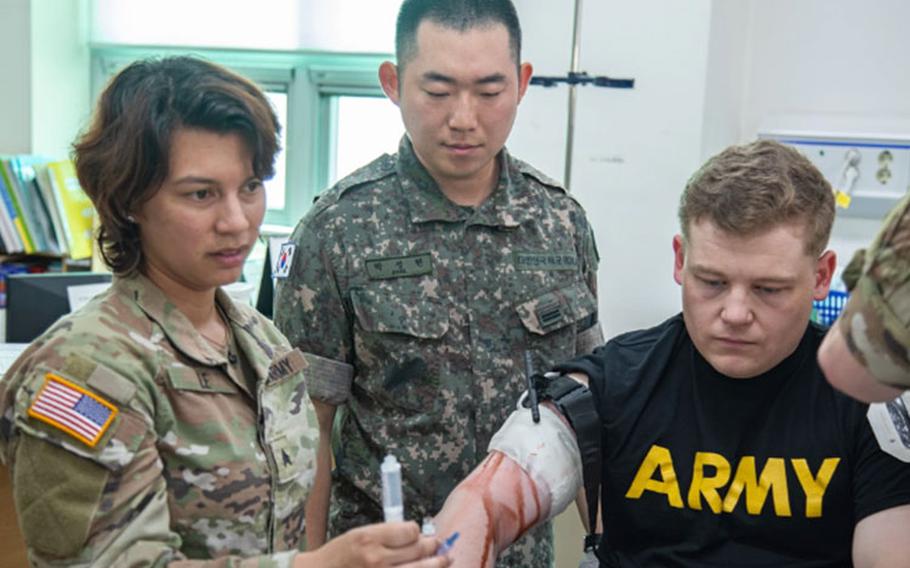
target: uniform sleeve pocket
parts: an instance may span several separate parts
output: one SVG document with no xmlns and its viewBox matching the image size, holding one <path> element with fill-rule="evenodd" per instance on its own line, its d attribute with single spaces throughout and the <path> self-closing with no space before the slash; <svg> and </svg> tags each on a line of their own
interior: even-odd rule
<svg viewBox="0 0 910 568">
<path fill-rule="evenodd" d="M 369 332 L 402 334 L 424 339 L 438 339 L 448 331 L 449 322 L 444 304 L 440 301 L 424 297 L 415 303 L 406 302 L 404 297 L 397 297 L 392 294 L 380 294 L 372 290 L 354 289 L 351 293 L 353 309 L 358 323 L 363 330 Z"/>
<path fill-rule="evenodd" d="M 85 545 L 92 520 L 110 473 L 99 465 L 82 459 L 66 450 L 29 435 L 22 435 L 18 443 L 15 467 L 13 471 L 14 498 L 24 536 L 29 547 L 44 555 L 56 558 L 75 557 Z"/>
<path fill-rule="evenodd" d="M 590 319 L 596 312 L 596 301 L 593 295 L 584 283 L 579 282 L 575 284 L 545 293 L 517 305 L 516 311 L 525 328 L 532 334 L 545 335 L 573 324 Z"/>
</svg>

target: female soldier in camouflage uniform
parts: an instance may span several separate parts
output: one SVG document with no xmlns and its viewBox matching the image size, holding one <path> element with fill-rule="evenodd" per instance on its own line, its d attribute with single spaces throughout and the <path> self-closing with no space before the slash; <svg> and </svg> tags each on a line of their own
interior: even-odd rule
<svg viewBox="0 0 910 568">
<path fill-rule="evenodd" d="M 433 556 L 437 542 L 420 536 L 413 522 L 359 528 L 312 552 L 303 553 L 306 499 L 314 478 L 318 426 L 304 380 L 306 363 L 269 321 L 245 305 L 236 304 L 218 287 L 237 280 L 266 209 L 262 180 L 272 176 L 279 124 L 265 97 L 253 84 L 215 65 L 187 57 L 134 63 L 117 75 L 102 95 L 93 123 L 74 147 L 79 181 L 92 200 L 102 221 L 98 239 L 103 257 L 115 274 L 113 286 L 78 312 L 62 319 L 29 347 L 0 383 L 0 457 L 12 470 L 15 503 L 32 564 L 36 566 L 386 566 L 445 566 L 447 559 Z"/>
</svg>

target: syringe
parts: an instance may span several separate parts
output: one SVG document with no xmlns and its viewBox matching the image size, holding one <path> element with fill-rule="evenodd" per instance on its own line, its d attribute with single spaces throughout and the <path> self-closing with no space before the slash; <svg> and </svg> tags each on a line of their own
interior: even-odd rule
<svg viewBox="0 0 910 568">
<path fill-rule="evenodd" d="M 450 552 L 455 542 L 459 539 L 460 533 L 456 531 L 447 539 L 442 542 L 437 549 L 436 554 L 438 556 L 444 556 Z M 421 529 L 421 536 L 436 536 L 436 530 L 435 523 L 432 517 L 424 517 Z"/>
<path fill-rule="evenodd" d="M 384 520 L 387 522 L 398 522 L 403 521 L 403 504 L 401 484 L 401 468 L 399 463 L 393 455 L 386 455 L 381 465 L 381 476 Z"/>
</svg>

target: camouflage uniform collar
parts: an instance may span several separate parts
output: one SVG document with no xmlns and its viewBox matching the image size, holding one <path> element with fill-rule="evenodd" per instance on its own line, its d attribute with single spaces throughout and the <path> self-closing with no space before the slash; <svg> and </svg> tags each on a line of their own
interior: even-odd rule
<svg viewBox="0 0 910 568">
<path fill-rule="evenodd" d="M 413 224 L 437 221 L 460 222 L 466 221 L 470 225 L 481 225 L 497 227 L 516 227 L 529 218 L 528 197 L 528 187 L 507 151 L 504 147 L 497 157 L 500 167 L 499 180 L 490 197 L 474 210 L 455 204 L 442 193 L 436 182 L 416 156 L 409 138 L 405 135 L 400 142 L 397 163 L 397 172 Z"/>
<path fill-rule="evenodd" d="M 269 357 L 273 358 L 282 354 L 273 352 L 272 348 L 260 340 L 261 329 L 255 329 L 261 325 L 261 321 L 251 314 L 245 312 L 237 307 L 230 295 L 220 287 L 216 291 L 216 302 L 222 308 L 230 326 L 231 326 L 236 347 L 241 353 L 247 354 L 246 360 L 255 373 L 259 383 L 264 384 L 268 379 L 270 366 L 272 361 Z M 248 356 L 253 353 L 265 353 L 267 357 L 260 357 Z"/>
<path fill-rule="evenodd" d="M 163 292 L 153 282 L 143 275 L 138 273 L 130 276 L 118 276 L 114 278 L 113 288 L 119 293 L 131 298 L 146 315 L 159 326 L 169 342 L 188 357 L 203 364 L 214 366 L 227 363 L 226 355 L 210 344 L 195 328 L 189 320 Z M 222 308 L 234 327 L 234 320 L 239 317 L 239 312 L 223 290 L 216 290 L 216 301 Z"/>
</svg>

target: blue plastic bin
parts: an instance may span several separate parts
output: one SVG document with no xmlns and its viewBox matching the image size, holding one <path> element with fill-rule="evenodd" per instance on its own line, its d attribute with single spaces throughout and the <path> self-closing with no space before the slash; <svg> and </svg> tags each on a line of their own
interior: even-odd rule
<svg viewBox="0 0 910 568">
<path fill-rule="evenodd" d="M 816 300 L 813 304 L 812 320 L 826 326 L 830 326 L 837 318 L 846 303 L 849 296 L 848 292 L 831 290 L 828 295 L 824 300 Z"/>
</svg>

